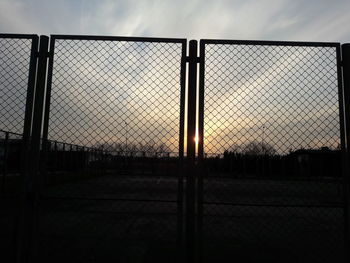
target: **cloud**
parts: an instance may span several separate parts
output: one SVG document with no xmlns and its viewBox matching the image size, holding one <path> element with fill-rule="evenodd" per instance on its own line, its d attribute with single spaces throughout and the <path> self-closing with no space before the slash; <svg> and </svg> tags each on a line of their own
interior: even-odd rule
<svg viewBox="0 0 350 263">
<path fill-rule="evenodd" d="M 341 0 L 330 2 L 326 0 L 312 0 L 308 1 L 296 0 L 266 0 L 262 1 L 244 0 L 187 1 L 183 0 L 173 1 L 160 0 L 128 1 L 119 1 L 105 0 L 97 1 L 79 0 L 75 1 L 13 0 L 0 0 L 0 32 L 51 34 L 79 34 L 133 36 L 168 37 L 178 37 L 192 39 L 210 38 L 239 39 L 297 40 L 316 41 L 333 41 L 350 42 L 350 33 L 346 27 L 350 17 L 347 11 L 350 6 L 350 1 Z M 155 120 L 160 116 L 153 116 L 151 107 L 146 105 L 150 93 L 145 95 L 136 93 L 143 88 L 144 79 L 150 80 L 155 73 L 147 71 L 147 67 L 142 69 L 139 58 L 126 57 L 126 61 L 120 63 L 133 72 L 127 72 L 126 77 L 122 74 L 123 70 L 118 69 L 118 74 L 95 77 L 91 72 L 95 70 L 104 71 L 96 64 L 92 71 L 86 62 L 83 67 L 79 65 L 63 65 L 80 76 L 86 75 L 86 79 L 93 79 L 97 88 L 103 89 L 121 83 L 129 88 L 129 92 L 140 95 L 142 104 L 146 106 L 149 127 L 137 126 L 139 131 L 152 130 L 151 134 L 137 135 L 137 140 L 150 137 L 157 139 L 165 129 L 162 125 L 171 126 L 179 121 L 172 122 L 178 103 L 173 107 L 174 115 L 171 110 L 169 116 L 163 115 L 164 119 L 161 124 Z M 88 113 L 88 104 L 78 106 L 82 99 L 73 92 L 67 99 L 67 104 L 71 105 L 70 110 L 74 109 L 90 121 L 95 117 L 94 105 L 90 105 L 92 112 Z M 115 113 L 108 122 L 115 124 L 118 131 L 113 139 L 117 140 L 124 131 L 125 127 L 121 128 L 124 122 L 112 118 L 119 117 Z M 329 110 L 325 123 L 330 123 L 329 127 L 336 133 L 338 124 L 334 119 L 333 111 Z M 137 125 L 141 124 L 145 117 L 134 114 L 129 116 Z M 256 79 L 261 80 L 261 76 L 273 76 L 274 65 L 270 65 L 268 69 Z M 176 131 L 167 137 L 168 141 L 173 140 L 173 151 L 177 147 L 175 143 L 178 129 L 170 129 Z M 93 130 L 86 130 L 86 135 L 77 137 L 77 141 L 92 135 L 98 137 Z M 66 111 L 67 117 L 62 119 L 63 127 L 73 113 Z M 288 119 L 285 123 L 281 123 L 279 128 L 283 130 L 291 123 Z M 160 86 L 154 82 L 148 88 L 156 91 Z M 175 80 L 167 82 L 169 87 L 176 86 Z M 72 91 L 77 89 L 72 83 L 79 78 L 75 78 L 70 83 Z M 255 84 L 252 77 L 247 75 L 247 82 Z M 57 130 L 69 135 L 68 131 L 64 131 L 57 124 Z M 337 142 L 333 134 L 329 140 L 334 144 Z M 303 140 L 310 140 L 313 135 L 309 133 Z M 250 130 L 257 130 L 262 124 L 257 124 Z M 62 76 L 57 85 L 61 85 L 65 80 Z M 132 104 L 121 108 L 131 110 Z M 80 88 L 84 86 L 79 81 L 75 84 Z M 163 67 L 156 72 L 162 76 Z M 111 54 L 122 54 L 120 49 L 118 53 L 112 50 Z M 114 110 L 119 110 L 120 104 L 116 104 Z M 302 122 L 292 118 L 298 125 Z M 113 55 L 104 60 L 108 62 L 109 58 L 114 59 Z M 177 101 L 178 95 L 170 100 Z M 244 126 L 240 131 L 247 133 Z M 113 98 L 113 94 L 104 97 Z M 233 101 L 227 95 L 227 101 Z M 255 132 L 252 136 L 261 136 Z M 90 56 L 84 54 L 85 60 Z M 93 125 L 99 122 L 94 119 Z M 104 56 L 97 54 L 96 58 Z M 299 53 L 299 59 L 304 58 Z M 311 118 L 309 122 L 316 123 Z M 105 128 L 107 134 L 109 126 Z M 113 72 L 108 68 L 108 73 Z M 138 79 L 139 83 L 133 84 Z M 55 125 L 61 120 L 56 120 Z M 125 91 L 124 96 L 129 94 Z M 81 62 L 85 61 L 83 57 Z"/>
<path fill-rule="evenodd" d="M 121 0 L 117 1 L 107 0 L 96 1 L 82 0 L 73 1 L 15 0 L 0 0 L 0 31 L 8 32 L 48 34 L 54 33 L 65 34 L 86 34 L 140 36 L 202 38 L 258 39 L 287 40 L 338 41 L 346 42 L 350 40 L 350 34 L 346 25 L 350 19 L 350 15 L 347 11 L 350 7 L 350 1 L 342 0 L 335 1 L 321 0 L 304 1 L 300 0 L 267 0 L 261 1 L 245 0 L 227 0 L 205 1 L 195 0 L 191 1 L 149 0 L 140 1 L 132 0 Z"/>
</svg>

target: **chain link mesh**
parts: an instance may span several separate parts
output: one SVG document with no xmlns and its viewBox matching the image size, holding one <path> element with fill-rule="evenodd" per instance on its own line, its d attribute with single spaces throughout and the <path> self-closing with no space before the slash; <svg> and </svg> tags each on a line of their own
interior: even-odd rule
<svg viewBox="0 0 350 263">
<path fill-rule="evenodd" d="M 39 244 L 43 247 L 42 260 L 49 260 L 60 248 L 67 247 L 57 257 L 58 261 L 74 258 L 97 263 L 108 256 L 118 262 L 134 256 L 133 249 L 139 250 L 140 258 L 145 258 L 147 253 L 153 253 L 164 246 L 176 254 L 176 243 L 179 237 L 178 211 L 179 186 L 180 118 L 181 92 L 183 41 L 175 42 L 149 42 L 114 40 L 76 40 L 55 38 L 53 56 L 50 110 L 48 132 L 48 144 L 46 145 L 45 186 L 42 203 L 41 223 L 39 231 Z M 80 248 L 92 253 L 80 253 Z"/>
<path fill-rule="evenodd" d="M 0 130 L 16 133 L 22 133 L 23 129 L 24 117 L 28 84 L 29 68 L 32 44 L 32 39 L 8 38 L 0 38 Z"/>
<path fill-rule="evenodd" d="M 0 34 L 0 234 L 1 262 L 14 262 L 16 247 L 16 236 L 19 208 L 22 182 L 20 174 L 22 161 L 23 134 L 26 103 L 30 70 L 30 63 L 33 38 L 28 36 L 23 38 L 14 36 L 8 37 Z"/>
<path fill-rule="evenodd" d="M 317 149 L 323 147 L 334 149 L 338 148 L 340 143 L 340 132 L 338 106 L 338 89 L 336 47 L 280 46 L 252 45 L 206 45 L 205 100 L 204 132 L 205 136 L 205 153 L 221 154 L 226 150 L 245 151 L 260 150 L 256 144 L 261 144 L 274 153 L 283 154 L 300 149 Z"/>
<path fill-rule="evenodd" d="M 53 71 L 49 137 L 51 139 L 77 144 L 83 146 L 103 146 L 105 150 L 116 151 L 125 151 L 168 152 L 174 155 L 178 154 L 179 146 L 180 79 L 182 47 L 182 43 L 164 43 L 142 42 L 112 41 L 70 40 L 59 40 L 55 41 L 55 54 Z"/>
<path fill-rule="evenodd" d="M 122 262 L 153 261 L 160 251 L 167 251 L 163 261 L 179 256 L 175 246 L 180 231 L 182 186 L 179 182 L 181 170 L 178 165 L 179 149 L 181 79 L 184 73 L 182 66 L 184 42 L 152 42 L 144 41 L 63 39 L 51 37 L 54 42 L 51 89 L 48 142 L 42 145 L 41 173 L 44 187 L 40 196 L 36 243 L 40 260 L 59 262 L 63 260 L 98 262 L 111 259 Z M 272 262 L 320 262 L 341 261 L 344 249 L 343 184 L 340 175 L 341 165 L 337 51 L 335 46 L 250 44 L 205 44 L 204 145 L 206 171 L 203 175 L 203 216 L 204 258 L 209 262 L 223 261 L 225 256 L 246 261 L 266 258 Z M 19 193 L 19 160 L 25 111 L 32 38 L 0 38 L 0 110 L 1 198 L 0 226 L 0 245 L 6 252 L 1 258 L 6 260 L 13 257 L 18 200 L 11 197 Z"/>
<path fill-rule="evenodd" d="M 219 251 L 224 254 L 233 250 L 238 255 L 248 247 L 252 253 L 256 248 L 255 255 L 243 257 L 247 260 L 266 259 L 272 262 L 282 255 L 285 262 L 330 262 L 330 260 L 341 260 L 343 256 L 343 189 L 341 175 L 340 127 L 338 90 L 337 53 L 336 46 L 268 45 L 261 44 L 205 43 L 204 106 L 204 146 L 206 173 L 203 183 L 203 234 L 206 254 L 210 258 L 210 251 Z M 284 251 L 279 257 L 276 250 Z"/>
</svg>

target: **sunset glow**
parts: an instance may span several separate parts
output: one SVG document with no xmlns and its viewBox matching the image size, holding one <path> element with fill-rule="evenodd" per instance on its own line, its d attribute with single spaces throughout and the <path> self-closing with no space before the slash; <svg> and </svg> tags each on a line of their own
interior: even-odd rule
<svg viewBox="0 0 350 263">
<path fill-rule="evenodd" d="M 199 139 L 199 138 L 197 134 L 194 138 L 194 140 L 197 148 L 198 145 Z"/>
</svg>

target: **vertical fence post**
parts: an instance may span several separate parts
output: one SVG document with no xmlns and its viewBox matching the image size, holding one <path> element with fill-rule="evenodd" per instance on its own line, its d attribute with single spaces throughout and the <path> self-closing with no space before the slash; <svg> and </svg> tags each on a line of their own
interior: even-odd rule
<svg viewBox="0 0 350 263">
<path fill-rule="evenodd" d="M 345 122 L 344 126 L 345 130 L 345 153 L 343 169 L 346 169 L 343 171 L 344 181 L 344 204 L 345 234 L 345 258 L 348 262 L 349 258 L 350 242 L 349 215 L 350 203 L 349 189 L 350 181 L 349 175 L 350 153 L 349 155 L 350 147 L 350 44 L 342 44 L 342 56 L 343 90 L 344 116 Z"/>
<path fill-rule="evenodd" d="M 67 168 L 66 153 L 66 146 L 65 148 L 66 143 L 63 143 L 62 148 L 62 155 L 61 159 L 62 167 L 61 167 L 63 172 L 67 172 Z"/>
<path fill-rule="evenodd" d="M 74 159 L 73 163 L 74 161 L 74 171 L 77 173 L 75 174 L 79 174 L 79 166 L 78 161 L 79 161 L 78 157 L 79 153 L 79 146 L 77 145 L 75 145 L 75 150 L 73 154 L 74 156 L 73 161 Z"/>
<path fill-rule="evenodd" d="M 36 233 L 36 226 L 39 192 L 39 167 L 41 143 L 42 118 L 43 112 L 46 75 L 47 60 L 48 42 L 49 38 L 46 36 L 40 36 L 40 43 L 38 55 L 38 62 L 35 95 L 35 101 L 33 119 L 30 161 L 30 169 L 29 176 L 25 176 L 25 190 L 19 227 L 18 247 L 17 256 L 17 262 L 35 262 L 35 254 L 36 250 L 35 245 L 36 241 L 35 237 Z"/>
<path fill-rule="evenodd" d="M 39 195 L 41 190 L 40 188 L 42 181 L 40 173 L 40 156 L 42 147 L 41 140 L 41 136 L 43 120 L 44 104 L 44 98 L 46 82 L 48 48 L 49 38 L 46 36 L 40 36 L 40 41 L 38 63 L 36 89 L 35 100 L 32 135 L 32 159 L 33 157 L 32 165 L 30 183 L 31 187 L 30 191 L 32 211 L 31 219 L 30 234 L 29 257 L 28 261 L 31 262 L 36 261 L 37 246 L 37 224 Z"/>
<path fill-rule="evenodd" d="M 180 92 L 180 115 L 179 146 L 179 151 L 178 174 L 177 212 L 177 236 L 178 258 L 178 262 L 183 262 L 184 258 L 185 245 L 184 238 L 184 214 L 185 216 L 184 209 L 184 173 L 184 144 L 185 132 L 184 128 L 185 124 L 185 113 L 186 83 L 186 59 L 187 45 L 187 41 L 184 41 L 182 49 L 181 65 L 180 78 L 181 91 Z M 144 153 L 141 153 L 141 156 L 144 157 Z"/>
<path fill-rule="evenodd" d="M 34 106 L 35 85 L 37 62 L 37 55 L 39 42 L 39 38 L 36 34 L 32 40 L 32 44 L 31 51 L 29 67 L 28 82 L 28 86 L 26 98 L 24 121 L 23 130 L 23 140 L 21 154 L 21 168 L 22 180 L 27 177 L 26 172 L 27 174 L 29 170 L 30 148 L 30 140 L 32 129 L 32 121 Z"/>
<path fill-rule="evenodd" d="M 51 100 L 51 93 L 52 81 L 53 67 L 54 53 L 55 39 L 51 36 L 50 41 L 49 53 L 50 52 L 48 64 L 47 75 L 47 82 L 45 96 L 44 101 L 45 99 L 45 106 L 43 120 L 43 124 L 42 141 L 43 145 L 42 158 L 40 161 L 41 169 L 42 173 L 42 177 L 48 179 L 49 158 L 49 154 L 51 154 L 51 158 L 54 157 L 53 153 L 49 151 L 51 151 L 50 146 L 51 148 L 51 143 L 48 139 L 48 133 L 49 119 Z M 50 167 L 52 172 L 52 167 Z M 52 160 L 51 161 L 53 164 Z"/>
<path fill-rule="evenodd" d="M 3 143 L 4 143 L 3 150 L 4 148 L 3 161 L 4 159 L 3 166 L 2 184 L 2 186 L 1 193 L 5 195 L 6 194 L 5 191 L 6 188 L 5 188 L 7 172 L 8 154 L 8 150 L 9 136 L 9 132 L 5 132 L 5 139 Z"/>
<path fill-rule="evenodd" d="M 54 161 L 53 165 L 54 169 L 53 173 L 56 174 L 57 174 L 58 170 L 58 152 L 57 141 L 54 141 L 54 157 L 53 155 L 54 160 L 52 161 Z"/>
<path fill-rule="evenodd" d="M 195 169 L 196 147 L 195 141 L 196 129 L 196 101 L 197 79 L 197 47 L 198 45 L 196 40 L 191 40 L 189 43 L 189 55 L 188 60 L 189 64 L 188 87 L 187 130 L 187 161 L 188 167 L 186 175 L 186 223 L 186 258 L 187 262 L 196 262 L 196 222 L 195 218 L 196 213 L 195 198 L 196 186 Z"/>
<path fill-rule="evenodd" d="M 203 192 L 203 184 L 204 176 L 206 176 L 206 172 L 204 160 L 204 99 L 205 63 L 205 44 L 201 40 L 200 45 L 200 66 L 199 77 L 198 112 L 198 165 L 199 169 L 198 184 L 197 202 L 198 212 L 197 224 L 198 250 L 198 262 L 202 262 L 203 250 L 203 203 L 204 199 Z"/>
<path fill-rule="evenodd" d="M 20 172 L 21 176 L 21 189 L 19 203 L 19 208 L 17 213 L 16 222 L 16 227 L 14 236 L 15 252 L 15 261 L 18 262 L 22 261 L 24 256 L 23 252 L 23 238 L 25 235 L 24 218 L 23 220 L 25 210 L 26 186 L 27 178 L 29 177 L 30 163 L 31 154 L 30 153 L 30 141 L 32 129 L 32 121 L 34 105 L 35 84 L 37 65 L 37 56 L 39 41 L 39 37 L 35 34 L 32 39 L 31 51 L 29 64 L 28 85 L 26 96 L 26 100 L 24 117 L 23 132 L 21 152 L 21 159 L 20 164 L 21 168 Z"/>
</svg>

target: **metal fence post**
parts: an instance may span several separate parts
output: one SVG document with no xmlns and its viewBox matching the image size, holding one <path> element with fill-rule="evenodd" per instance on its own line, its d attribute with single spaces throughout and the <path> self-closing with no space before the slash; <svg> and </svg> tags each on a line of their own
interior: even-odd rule
<svg viewBox="0 0 350 263">
<path fill-rule="evenodd" d="M 22 145 L 21 152 L 21 177 L 22 182 L 20 196 L 20 208 L 17 215 L 16 224 L 15 236 L 14 240 L 15 246 L 15 260 L 20 261 L 22 256 L 23 249 L 23 242 L 21 237 L 25 236 L 24 218 L 25 216 L 24 212 L 25 208 L 26 188 L 27 184 L 26 183 L 28 176 L 29 178 L 30 158 L 30 143 L 32 128 L 32 121 L 34 105 L 35 85 L 37 62 L 37 56 L 39 41 L 39 37 L 35 35 L 32 40 L 31 52 L 29 65 L 28 84 L 26 99 L 23 129 Z"/>
<path fill-rule="evenodd" d="M 5 195 L 6 194 L 5 191 L 6 188 L 5 188 L 7 172 L 7 164 L 8 152 L 9 136 L 9 132 L 5 132 L 5 139 L 3 143 L 4 144 L 3 148 L 4 152 L 3 154 L 4 162 L 3 167 L 2 182 L 2 186 L 1 193 Z"/>
<path fill-rule="evenodd" d="M 35 262 L 35 250 L 36 221 L 38 204 L 37 204 L 39 196 L 39 167 L 41 143 L 42 117 L 43 113 L 45 86 L 46 78 L 47 56 L 49 38 L 46 36 L 40 36 L 40 42 L 39 51 L 37 55 L 38 59 L 37 77 L 36 81 L 35 98 L 32 132 L 30 169 L 29 175 L 25 179 L 25 192 L 22 200 L 23 204 L 20 221 L 20 228 L 18 242 L 19 242 L 16 262 Z"/>
<path fill-rule="evenodd" d="M 32 141 L 32 156 L 33 160 L 31 173 L 32 195 L 33 200 L 32 201 L 32 221 L 30 237 L 31 245 L 28 247 L 30 248 L 29 261 L 37 261 L 35 258 L 36 253 L 37 233 L 37 224 L 39 195 L 41 190 L 42 180 L 40 173 L 40 155 L 42 147 L 41 140 L 41 135 L 43 122 L 44 102 L 44 98 L 46 83 L 47 66 L 48 52 L 48 48 L 49 38 L 46 36 L 40 36 L 40 41 L 38 61 L 37 78 L 36 86 L 35 103 L 33 122 Z"/>
<path fill-rule="evenodd" d="M 348 43 L 342 45 L 342 61 L 343 91 L 343 95 L 345 122 L 344 126 L 345 130 L 345 158 L 343 168 L 346 171 L 343 171 L 344 179 L 344 196 L 345 194 L 344 202 L 344 206 L 345 232 L 345 259 L 349 260 L 350 239 L 349 220 L 350 198 L 349 186 L 350 184 L 349 171 L 350 157 L 349 153 L 350 147 L 350 44 Z"/>
<path fill-rule="evenodd" d="M 202 262 L 203 250 L 203 228 L 202 230 L 203 222 L 203 203 L 204 199 L 203 192 L 203 178 L 206 174 L 204 159 L 204 100 L 205 62 L 205 45 L 201 40 L 200 45 L 200 65 L 199 74 L 198 107 L 198 167 L 199 171 L 198 182 L 197 205 L 198 209 L 197 223 L 197 227 L 198 249 L 198 262 Z"/>
<path fill-rule="evenodd" d="M 34 106 L 35 84 L 36 75 L 37 61 L 37 56 L 39 41 L 39 36 L 34 36 L 32 42 L 32 46 L 31 51 L 29 68 L 28 83 L 28 87 L 26 99 L 25 114 L 24 118 L 23 133 L 23 140 L 21 162 L 21 171 L 25 178 L 25 173 L 27 173 L 29 169 L 30 147 L 30 140 L 32 129 L 32 121 Z"/>
<path fill-rule="evenodd" d="M 186 185 L 186 255 L 187 262 L 195 262 L 196 258 L 196 227 L 195 212 L 196 208 L 195 203 L 195 194 L 196 190 L 195 183 L 196 183 L 195 172 L 196 144 L 195 145 L 196 125 L 196 100 L 197 78 L 197 47 L 198 45 L 196 40 L 191 40 L 189 43 L 189 55 L 188 60 L 189 64 L 188 81 L 188 91 L 187 126 L 187 163 L 188 165 Z"/>
</svg>

